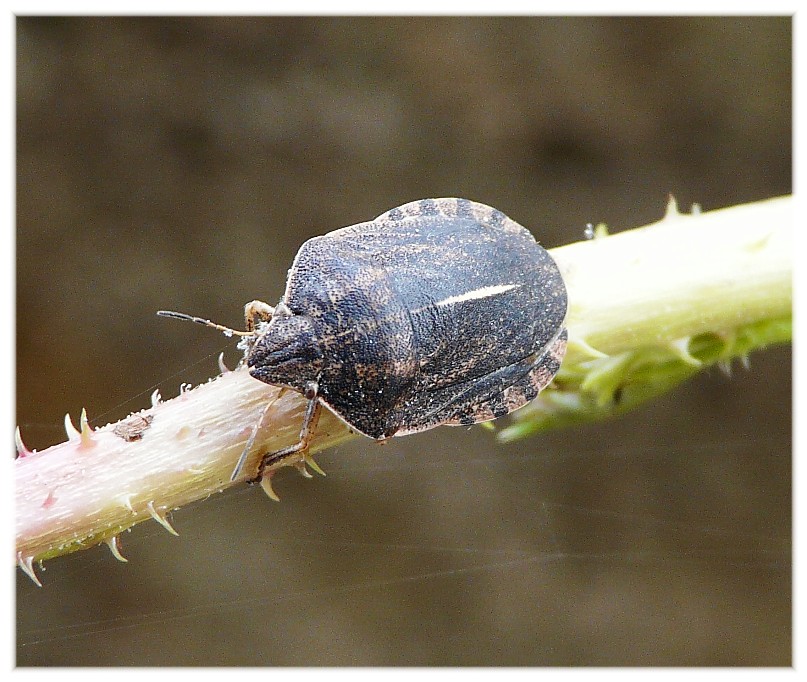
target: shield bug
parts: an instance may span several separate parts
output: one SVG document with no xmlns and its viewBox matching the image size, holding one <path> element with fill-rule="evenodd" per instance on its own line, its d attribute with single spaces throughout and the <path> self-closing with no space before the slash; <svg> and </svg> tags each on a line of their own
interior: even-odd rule
<svg viewBox="0 0 807 682">
<path fill-rule="evenodd" d="M 237 332 L 202 319 L 163 311 L 159 314 L 192 320 L 247 337 L 245 360 L 251 375 L 262 382 L 293 388 L 309 400 L 298 444 L 263 456 L 254 480 L 260 480 L 266 467 L 307 449 L 323 404 L 353 430 L 379 441 L 426 430 L 439 425 L 468 425 L 500 418 L 532 400 L 555 376 L 565 353 L 567 296 L 562 275 L 549 253 L 537 244 L 530 232 L 494 208 L 465 199 L 445 198 L 414 201 L 393 209 L 375 219 L 312 238 L 302 245 L 289 271 L 285 293 L 275 308 L 256 300 L 245 307 L 247 332 Z M 238 476 L 250 444 L 232 475 Z"/>
</svg>

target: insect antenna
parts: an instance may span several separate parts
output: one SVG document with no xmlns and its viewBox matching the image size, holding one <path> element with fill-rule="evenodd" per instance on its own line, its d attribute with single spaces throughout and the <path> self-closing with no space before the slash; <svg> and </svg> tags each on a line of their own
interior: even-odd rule
<svg viewBox="0 0 807 682">
<path fill-rule="evenodd" d="M 177 312 L 160 310 L 162 311 L 157 311 L 157 315 L 159 316 L 194 322 L 206 326 L 216 329 L 223 332 L 227 336 L 237 335 L 243 337 L 255 336 L 255 331 L 243 331 L 235 330 L 225 326 L 218 324 L 206 319 Z"/>
</svg>

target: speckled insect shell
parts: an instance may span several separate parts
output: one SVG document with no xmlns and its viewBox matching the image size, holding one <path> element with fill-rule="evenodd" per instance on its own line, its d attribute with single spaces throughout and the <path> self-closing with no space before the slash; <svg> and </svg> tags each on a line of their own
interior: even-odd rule
<svg viewBox="0 0 807 682">
<path fill-rule="evenodd" d="M 304 393 L 308 382 L 317 382 L 316 398 L 353 429 L 375 439 L 414 433 L 442 424 L 464 425 L 498 418 L 530 402 L 555 376 L 565 352 L 567 335 L 563 325 L 567 307 L 566 289 L 557 265 L 526 229 L 491 207 L 464 199 L 424 199 L 395 208 L 372 220 L 310 239 L 301 247 L 290 270 L 285 293 L 269 324 L 255 343 L 247 359 L 251 375 L 270 384 L 287 385 Z"/>
</svg>

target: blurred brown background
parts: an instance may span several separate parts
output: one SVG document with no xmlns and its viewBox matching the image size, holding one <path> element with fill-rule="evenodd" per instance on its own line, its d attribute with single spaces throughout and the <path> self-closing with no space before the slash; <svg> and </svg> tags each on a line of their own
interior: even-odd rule
<svg viewBox="0 0 807 682">
<path fill-rule="evenodd" d="M 459 195 L 494 205 L 530 229 L 547 248 L 580 239 L 587 222 L 605 221 L 618 231 L 660 218 L 668 193 L 707 210 L 791 192 L 791 20 L 787 18 L 20 18 L 17 23 L 17 418 L 27 445 L 41 449 L 63 439 L 63 414 L 84 408 L 101 425 L 144 407 L 156 385 L 165 398 L 216 373 L 215 355 L 226 346 L 230 365 L 239 355 L 221 335 L 154 316 L 158 308 L 186 311 L 238 326 L 243 303 L 256 297 L 275 303 L 297 247 L 310 236 L 367 219 L 414 198 Z M 749 369 L 707 373 L 645 409 L 615 422 L 544 435 L 503 448 L 488 431 L 443 428 L 381 447 L 360 439 L 317 458 L 329 477 L 306 481 L 292 471 L 275 479 L 282 504 L 271 503 L 258 489 L 238 488 L 173 514 L 178 539 L 149 522 L 122 536 L 125 565 L 100 547 L 46 563 L 41 590 L 18 574 L 18 665 L 788 665 L 790 661 L 790 528 L 791 358 L 788 347 L 752 355 Z"/>
</svg>

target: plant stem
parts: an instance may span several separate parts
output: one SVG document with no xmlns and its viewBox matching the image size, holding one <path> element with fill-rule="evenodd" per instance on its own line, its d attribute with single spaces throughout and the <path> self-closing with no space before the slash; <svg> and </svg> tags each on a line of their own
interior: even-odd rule
<svg viewBox="0 0 807 682">
<path fill-rule="evenodd" d="M 727 331 L 762 320 L 791 316 L 792 242 L 792 198 L 785 197 L 692 216 L 679 214 L 673 205 L 661 222 L 604 238 L 575 243 L 553 250 L 552 254 L 560 266 L 568 283 L 570 306 L 567 322 L 575 337 L 609 356 L 642 346 L 661 344 L 700 334 Z"/>
<path fill-rule="evenodd" d="M 563 272 L 569 295 L 569 351 L 554 385 L 516 415 L 516 422 L 500 434 L 506 441 L 536 430 L 618 414 L 671 387 L 710 362 L 722 362 L 768 344 L 790 341 L 792 257 L 792 198 L 786 197 L 685 217 L 670 209 L 663 221 L 641 228 L 565 246 L 551 251 Z M 232 485 L 230 473 L 268 402 L 272 402 L 258 431 L 244 472 L 235 483 L 242 483 L 256 467 L 261 454 L 296 443 L 306 401 L 296 393 L 263 384 L 239 368 L 168 401 L 153 400 L 152 407 L 115 424 L 91 430 L 82 414 L 80 429 L 68 425 L 68 441 L 31 454 L 18 438 L 19 458 L 15 461 L 17 562 L 36 581 L 32 563 L 104 542 L 119 556 L 116 535 L 135 524 L 153 517 L 172 531 L 166 513 Z M 351 437 L 346 426 L 324 409 L 312 446 L 313 453 Z"/>
<path fill-rule="evenodd" d="M 552 252 L 563 273 L 569 292 L 569 351 L 551 388 L 515 415 L 510 425 L 499 433 L 500 440 L 511 441 L 539 431 L 610 417 L 627 411 L 664 392 L 713 363 L 727 366 L 733 358 L 745 359 L 750 351 L 775 343 L 789 342 L 792 335 L 792 198 L 785 197 L 694 215 L 680 215 L 672 199 L 664 220 L 641 228 L 560 247 Z"/>
</svg>

